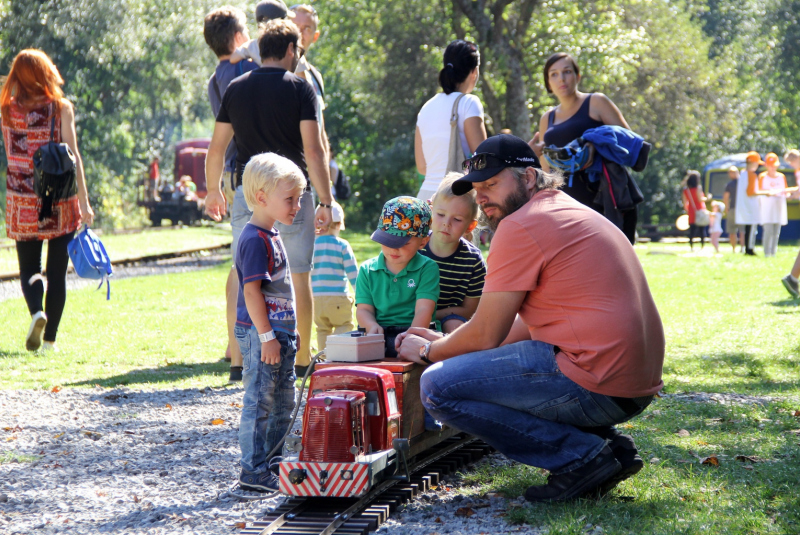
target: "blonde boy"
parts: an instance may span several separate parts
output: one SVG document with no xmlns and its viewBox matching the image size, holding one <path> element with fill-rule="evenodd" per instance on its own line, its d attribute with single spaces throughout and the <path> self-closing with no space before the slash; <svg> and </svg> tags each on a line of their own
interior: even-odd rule
<svg viewBox="0 0 800 535">
<path fill-rule="evenodd" d="M 311 282 L 314 301 L 314 319 L 316 326 L 319 351 L 325 349 L 328 336 L 354 330 L 352 315 L 353 299 L 347 292 L 348 279 L 355 290 L 358 268 L 352 248 L 347 241 L 338 236 L 344 228 L 344 211 L 338 203 L 332 202 L 332 223 L 325 229 L 320 229 L 319 234 L 315 240 L 313 261 L 314 265 L 311 275 Z"/>
<path fill-rule="evenodd" d="M 450 173 L 444 178 L 432 200 L 432 232 L 428 244 L 420 253 L 438 263 L 440 274 L 440 293 L 435 316 L 441 323 L 443 332 L 449 333 L 470 319 L 477 308 L 482 291 L 486 272 L 485 264 L 481 251 L 464 237 L 476 227 L 478 209 L 474 189 L 464 195 L 456 196 L 452 190 L 452 184 L 464 175 L 457 173 Z"/>
<path fill-rule="evenodd" d="M 282 446 L 281 439 L 289 428 L 291 413 L 295 404 L 295 357 L 300 342 L 297 337 L 293 287 L 285 248 L 278 232 L 274 227 L 276 222 L 291 225 L 300 208 L 300 201 L 306 182 L 301 170 L 288 159 L 273 153 L 264 153 L 252 157 L 243 171 L 243 192 L 248 208 L 254 213 L 241 233 L 235 262 L 239 283 L 235 335 L 243 356 L 243 384 L 245 389 L 239 432 L 241 459 L 240 485 L 245 491 L 270 492 L 278 489 L 278 479 L 269 467 L 272 451 L 280 453 Z"/>
</svg>

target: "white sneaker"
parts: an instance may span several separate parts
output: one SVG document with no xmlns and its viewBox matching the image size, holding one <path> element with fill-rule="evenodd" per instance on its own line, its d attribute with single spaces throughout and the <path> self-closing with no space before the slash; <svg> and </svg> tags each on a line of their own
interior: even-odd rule
<svg viewBox="0 0 800 535">
<path fill-rule="evenodd" d="M 26 349 L 30 351 L 35 351 L 41 348 L 43 332 L 47 322 L 47 316 L 42 310 L 33 315 L 28 334 L 26 338 Z"/>
<path fill-rule="evenodd" d="M 43 341 L 40 350 L 41 353 L 57 353 L 59 350 L 55 342 Z"/>
</svg>

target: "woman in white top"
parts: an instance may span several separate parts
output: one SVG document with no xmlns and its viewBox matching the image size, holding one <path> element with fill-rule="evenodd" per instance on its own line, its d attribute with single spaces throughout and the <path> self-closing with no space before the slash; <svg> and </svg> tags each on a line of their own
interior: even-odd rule
<svg viewBox="0 0 800 535">
<path fill-rule="evenodd" d="M 463 40 L 455 40 L 449 44 L 444 53 L 443 62 L 444 66 L 439 75 L 439 81 L 443 91 L 428 101 L 419 112 L 415 137 L 415 157 L 417 170 L 426 177 L 416 197 L 427 200 L 432 197 L 447 172 L 451 133 L 450 118 L 456 99 L 463 94 L 458 106 L 458 128 L 461 144 L 465 157 L 471 155 L 477 147 L 487 136 L 483 120 L 483 105 L 477 97 L 470 94 L 478 82 L 480 57 L 477 45 Z"/>
</svg>

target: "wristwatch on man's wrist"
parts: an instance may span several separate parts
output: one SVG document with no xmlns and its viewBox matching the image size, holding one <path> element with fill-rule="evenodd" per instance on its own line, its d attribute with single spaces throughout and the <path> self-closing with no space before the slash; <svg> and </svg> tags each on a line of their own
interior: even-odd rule
<svg viewBox="0 0 800 535">
<path fill-rule="evenodd" d="M 429 365 L 434 364 L 428 357 L 431 347 L 432 341 L 428 341 L 420 348 L 419 352 L 419 356 L 422 361 Z"/>
<path fill-rule="evenodd" d="M 275 339 L 276 337 L 274 330 L 270 330 L 270 331 L 263 333 L 258 334 L 259 339 L 262 343 L 266 343 L 270 341 Z"/>
</svg>

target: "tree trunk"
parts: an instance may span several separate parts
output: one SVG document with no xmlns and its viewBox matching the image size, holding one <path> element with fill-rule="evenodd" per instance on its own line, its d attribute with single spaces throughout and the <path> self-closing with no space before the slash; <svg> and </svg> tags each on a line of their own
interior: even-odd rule
<svg viewBox="0 0 800 535">
<path fill-rule="evenodd" d="M 494 60 L 492 64 L 505 66 L 499 73 L 505 83 L 505 94 L 497 95 L 484 78 L 482 88 L 487 111 L 492 123 L 492 129 L 496 133 L 503 128 L 508 128 L 516 135 L 527 140 L 531 135 L 531 124 L 530 111 L 527 105 L 527 91 L 524 75 L 523 59 L 521 51 L 527 38 L 527 29 L 535 7 L 541 0 L 523 0 L 515 3 L 510 0 L 451 0 L 456 13 L 462 13 L 473 26 L 478 44 L 485 55 Z"/>
</svg>

